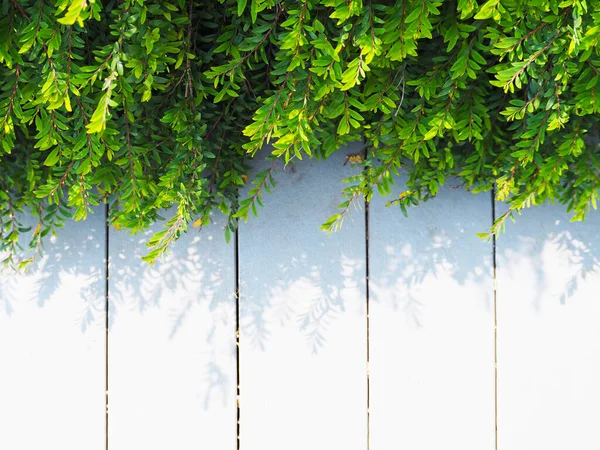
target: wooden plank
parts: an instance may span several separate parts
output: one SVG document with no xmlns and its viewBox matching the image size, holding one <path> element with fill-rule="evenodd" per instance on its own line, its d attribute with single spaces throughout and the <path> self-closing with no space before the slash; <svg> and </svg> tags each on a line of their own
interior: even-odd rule
<svg viewBox="0 0 600 450">
<path fill-rule="evenodd" d="M 375 195 L 370 205 L 370 412 L 371 450 L 403 449 L 424 450 L 447 448 L 485 450 L 494 449 L 494 348 L 492 247 L 474 234 L 488 230 L 491 223 L 491 201 L 489 193 L 475 196 L 460 189 L 451 189 L 457 182 L 448 181 L 449 187 L 441 189 L 436 198 L 408 211 L 406 219 L 396 205 L 386 209 L 385 202 L 395 198 Z M 395 191 L 396 197 L 402 190 L 400 185 Z"/>
<path fill-rule="evenodd" d="M 186 449 L 234 450 L 236 446 L 236 410 L 235 287 L 234 245 L 224 242 L 222 219 L 218 220 L 199 231 L 192 229 L 173 245 L 171 255 L 151 266 L 139 259 L 148 251 L 144 244 L 149 236 L 131 236 L 125 231 L 110 231 L 109 342 L 109 450 L 129 450 L 137 448 L 147 450 Z M 157 224 L 152 230 L 160 230 L 163 224 Z"/>
<path fill-rule="evenodd" d="M 240 294 L 240 317 L 241 447 L 245 450 L 329 450 L 333 449 L 366 450 L 366 425 L 367 411 L 366 388 L 365 210 L 353 212 L 353 220 L 347 219 L 342 230 L 329 236 L 318 227 L 335 212 L 343 185 L 340 180 L 359 169 L 344 165 L 344 152 L 339 152 L 326 161 L 300 161 L 285 169 L 279 165 L 276 190 L 264 197 L 265 207 L 260 209 L 259 215 L 240 227 L 239 234 Z M 261 162 L 255 170 L 263 170 L 269 165 Z M 359 150 L 353 146 L 346 153 Z"/>
<path fill-rule="evenodd" d="M 600 216 L 593 210 L 585 223 L 570 223 L 562 205 L 537 207 L 516 217 L 516 223 L 508 223 L 504 234 L 497 241 L 498 380 L 499 410 L 499 448 L 515 450 L 545 449 L 550 450 L 600 448 L 600 435 L 597 430 L 600 418 L 600 290 Z M 503 212 L 503 205 L 498 205 L 499 214 Z"/>
<path fill-rule="evenodd" d="M 51 448 L 70 450 L 103 450 L 105 446 L 105 241 L 104 208 L 100 206 L 85 222 L 67 223 L 58 236 L 46 240 L 44 257 L 26 273 L 3 271 L 0 276 L 0 448 L 15 450 Z"/>
</svg>

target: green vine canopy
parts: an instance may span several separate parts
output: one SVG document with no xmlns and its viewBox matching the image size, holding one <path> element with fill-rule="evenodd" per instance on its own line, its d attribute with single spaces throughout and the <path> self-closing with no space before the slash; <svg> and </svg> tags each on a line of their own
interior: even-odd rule
<svg viewBox="0 0 600 450">
<path fill-rule="evenodd" d="M 67 219 L 84 220 L 96 204 L 108 203 L 110 225 L 135 232 L 147 229 L 167 207 L 174 211 L 162 230 L 151 237 L 146 261 L 154 262 L 181 233 L 209 222 L 211 212 L 218 208 L 227 218 L 226 238 L 261 205 L 262 194 L 272 188 L 276 161 L 326 157 L 351 142 L 364 141 L 364 152 L 351 158 L 359 173 L 348 178 L 339 213 L 325 221 L 323 228 L 330 231 L 340 226 L 354 202 L 391 191 L 392 176 L 402 167 L 406 190 L 389 202 L 403 211 L 434 196 L 449 177 L 458 177 L 471 192 L 491 191 L 509 210 L 495 221 L 488 236 L 499 233 L 508 217 L 528 206 L 559 200 L 577 221 L 596 206 L 600 179 L 600 0 L 304 0 L 0 0 L 0 247 L 5 263 L 26 266 L 40 253 L 44 237 L 57 232 Z M 248 180 L 249 160 L 268 143 L 271 147 L 269 168 Z M 35 221 L 26 229 L 20 218 L 26 211 Z"/>
</svg>

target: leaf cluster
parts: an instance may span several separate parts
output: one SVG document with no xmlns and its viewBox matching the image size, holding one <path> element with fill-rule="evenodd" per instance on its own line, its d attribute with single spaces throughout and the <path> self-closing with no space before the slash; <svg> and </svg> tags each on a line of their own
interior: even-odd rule
<svg viewBox="0 0 600 450">
<path fill-rule="evenodd" d="M 351 160 L 363 170 L 348 179 L 340 211 L 322 225 L 328 231 L 338 228 L 357 199 L 369 200 L 375 191 L 389 195 L 394 175 L 404 168 L 406 190 L 388 203 L 406 209 L 434 196 L 449 177 L 458 177 L 472 193 L 494 189 L 498 200 L 506 201 L 510 210 L 496 221 L 489 233 L 496 234 L 516 211 L 548 201 L 559 201 L 580 221 L 597 202 L 600 183 L 600 0 L 461 0 L 450 2 L 439 0 L 208 0 L 0 0 L 0 250 L 12 264 L 24 234 L 30 232 L 26 265 L 41 251 L 44 237 L 62 227 L 67 219 L 84 220 L 96 204 L 108 203 L 110 225 L 139 232 L 170 210 L 164 229 L 150 238 L 147 260 L 154 263 L 187 228 L 208 223 L 216 209 L 227 216 L 226 238 L 262 204 L 262 194 L 275 186 L 275 162 L 327 157 L 352 141 L 364 140 L 366 153 Z M 249 162 L 267 143 L 271 146 L 270 167 L 251 180 L 245 196 L 239 196 L 248 178 Z M 26 228 L 19 217 L 24 210 L 34 217 L 32 228 Z"/>
</svg>

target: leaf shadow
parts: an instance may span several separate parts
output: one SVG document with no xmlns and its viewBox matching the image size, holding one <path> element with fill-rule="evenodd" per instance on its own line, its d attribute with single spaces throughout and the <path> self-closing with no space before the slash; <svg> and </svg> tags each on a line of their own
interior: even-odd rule
<svg viewBox="0 0 600 450">
<path fill-rule="evenodd" d="M 424 203 L 408 210 L 408 218 L 402 215 L 399 208 L 392 206 L 386 207 L 387 202 L 396 198 L 404 189 L 403 183 L 404 171 L 396 178 L 391 197 L 374 196 L 371 206 L 370 264 L 372 268 L 370 288 L 372 302 L 379 303 L 404 316 L 407 326 L 421 328 L 427 325 L 428 314 L 434 309 L 440 298 L 449 302 L 465 302 L 469 298 L 490 316 L 493 309 L 493 246 L 479 238 L 475 234 L 486 230 L 491 224 L 491 199 L 489 194 L 472 195 L 459 188 L 459 182 L 451 178 L 435 197 Z"/>
<path fill-rule="evenodd" d="M 590 280 L 597 277 L 600 273 L 600 218 L 599 214 L 590 213 L 584 222 L 571 223 L 562 206 L 546 204 L 524 212 L 516 218 L 516 223 L 506 227 L 506 236 L 501 236 L 498 241 L 499 256 L 499 266 L 516 276 L 513 272 L 525 268 L 531 271 L 535 293 L 532 298 L 531 305 L 538 312 L 542 310 L 545 302 L 556 302 L 564 306 L 577 297 L 580 289 Z"/>
<path fill-rule="evenodd" d="M 189 351 L 200 352 L 204 366 L 203 407 L 207 410 L 212 401 L 219 398 L 224 405 L 235 396 L 233 367 L 236 355 L 235 348 L 235 301 L 234 250 L 232 245 L 224 242 L 221 219 L 216 223 L 205 226 L 201 231 L 191 229 L 170 246 L 170 253 L 152 265 L 141 260 L 147 249 L 144 245 L 150 235 L 160 229 L 161 223 L 155 224 L 143 234 L 132 235 L 122 230 L 111 232 L 110 239 L 109 335 L 117 327 L 133 326 L 132 318 L 138 317 L 142 321 L 151 316 L 151 323 L 156 325 L 155 337 L 174 351 Z M 164 215 L 168 217 L 171 212 L 167 211 Z"/>
<path fill-rule="evenodd" d="M 274 337 L 273 331 L 290 328 L 303 335 L 306 348 L 313 354 L 317 354 L 327 346 L 327 336 L 336 323 L 350 315 L 363 321 L 366 311 L 364 208 L 349 219 L 341 230 L 329 236 L 318 228 L 328 216 L 334 214 L 341 200 L 339 193 L 343 187 L 342 180 L 350 174 L 357 174 L 358 168 L 344 165 L 346 153 L 352 154 L 360 148 L 358 144 L 346 151 L 335 153 L 325 161 L 306 160 L 287 164 L 277 162 L 275 179 L 277 187 L 263 198 L 265 205 L 257 217 L 240 227 L 240 330 L 243 343 L 265 352 Z M 267 148 L 257 155 L 251 172 L 255 174 L 271 166 L 264 158 L 269 153 Z"/>
<path fill-rule="evenodd" d="M 81 302 L 79 317 L 75 319 L 83 333 L 91 327 L 103 326 L 105 315 L 105 275 L 104 249 L 105 243 L 104 206 L 95 209 L 85 222 L 68 222 L 57 236 L 48 236 L 43 242 L 42 257 L 34 261 L 27 269 L 20 271 L 8 268 L 0 269 L 0 312 L 7 315 L 18 314 L 19 306 L 24 303 L 33 303 L 41 309 L 54 302 L 68 302 L 76 299 Z M 24 233 L 20 238 L 21 246 L 26 249 L 28 234 Z M 32 225 L 33 218 L 24 215 L 22 221 L 25 226 Z"/>
</svg>

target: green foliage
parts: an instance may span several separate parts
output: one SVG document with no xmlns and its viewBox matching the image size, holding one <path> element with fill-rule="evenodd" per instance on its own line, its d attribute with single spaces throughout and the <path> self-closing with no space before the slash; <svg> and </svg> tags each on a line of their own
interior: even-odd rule
<svg viewBox="0 0 600 450">
<path fill-rule="evenodd" d="M 600 174 L 600 0 L 502 0 L 445 2 L 441 0 L 310 0 L 306 1 L 250 0 L 195 1 L 191 0 L 0 0 L 0 250 L 11 264 L 19 249 L 19 235 L 30 232 L 28 264 L 41 250 L 44 237 L 62 227 L 67 219 L 83 220 L 95 205 L 108 202 L 110 225 L 138 232 L 161 218 L 160 212 L 172 208 L 163 230 L 150 238 L 147 260 L 153 263 L 183 231 L 209 222 L 215 208 L 228 217 L 227 236 L 261 204 L 263 193 L 274 187 L 274 163 L 308 157 L 325 158 L 351 141 L 365 140 L 361 174 L 349 178 L 340 212 L 324 223 L 325 231 L 338 228 L 358 198 L 370 199 L 376 188 L 382 195 L 390 194 L 393 174 L 404 168 L 407 189 L 390 202 L 406 213 L 407 208 L 435 196 L 448 177 L 459 177 L 473 193 L 496 188 L 497 199 L 507 201 L 510 210 L 496 221 L 490 233 L 497 233 L 513 213 L 546 201 L 561 201 L 578 221 L 597 203 Z M 251 181 L 248 195 L 240 199 L 240 188 L 246 184 L 249 160 L 266 144 L 272 144 L 271 167 Z M 25 209 L 36 219 L 31 230 L 23 227 L 18 217 Z"/>
</svg>

